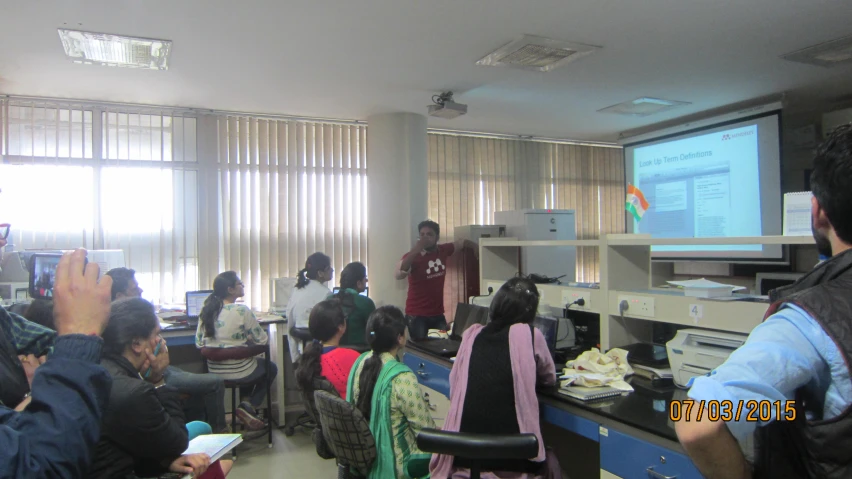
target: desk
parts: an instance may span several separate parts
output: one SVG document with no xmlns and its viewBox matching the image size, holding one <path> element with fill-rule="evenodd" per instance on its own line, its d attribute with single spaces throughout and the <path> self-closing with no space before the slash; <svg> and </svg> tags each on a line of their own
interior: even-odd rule
<svg viewBox="0 0 852 479">
<path fill-rule="evenodd" d="M 671 476 L 680 479 L 697 479 L 702 477 L 677 441 L 673 423 L 668 418 L 668 405 L 671 400 L 685 397 L 685 391 L 674 388 L 658 389 L 642 378 L 634 377 L 629 380 L 636 391 L 628 395 L 608 400 L 586 403 L 560 395 L 555 388 L 540 390 L 538 394 L 542 421 L 599 444 L 599 470 L 602 478 L 621 479 Z M 415 343 L 409 341 L 402 361 L 414 371 L 422 385 L 449 396 L 449 373 L 453 363 L 416 347 Z M 570 463 L 578 461 L 578 456 L 560 458 L 563 468 L 570 469 Z M 649 475 L 649 470 L 661 475 Z"/>
<path fill-rule="evenodd" d="M 289 356 L 287 337 L 286 319 L 280 316 L 275 316 L 269 319 L 259 319 L 258 323 L 266 329 L 269 337 L 270 359 L 279 369 L 271 392 L 272 402 L 272 418 L 282 428 L 286 423 L 286 413 L 292 411 L 301 411 L 301 401 L 296 397 L 289 397 L 285 388 L 285 378 L 292 381 L 293 377 L 292 366 Z M 181 346 L 191 346 L 195 349 L 195 335 L 197 330 L 197 326 L 187 326 L 183 325 L 162 329 L 161 334 L 170 348 Z M 197 356 L 200 358 L 200 351 Z"/>
</svg>

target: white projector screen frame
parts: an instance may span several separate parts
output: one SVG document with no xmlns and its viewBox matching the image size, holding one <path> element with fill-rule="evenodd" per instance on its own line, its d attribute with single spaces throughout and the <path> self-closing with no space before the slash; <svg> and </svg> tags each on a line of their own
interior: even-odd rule
<svg viewBox="0 0 852 479">
<path fill-rule="evenodd" d="M 739 135 L 754 135 L 752 142 L 757 149 L 757 172 L 750 172 L 759 178 L 759 194 L 751 188 L 736 184 L 744 175 L 735 170 L 742 168 L 743 162 L 728 167 L 726 175 L 734 180 L 728 184 L 726 193 L 740 198 L 739 204 L 753 209 L 751 215 L 758 214 L 761 220 L 759 225 L 742 222 L 740 227 L 731 227 L 737 231 L 724 236 L 755 236 L 778 235 L 782 234 L 781 153 L 781 118 L 780 103 L 738 113 L 708 119 L 700 122 L 651 133 L 627 140 L 624 145 L 625 181 L 637 186 L 648 196 L 654 196 L 660 182 L 658 177 L 637 175 L 640 160 L 646 165 L 652 156 L 656 166 L 667 161 L 682 162 L 678 167 L 687 177 L 691 188 L 698 188 L 694 173 L 690 176 L 681 165 L 695 166 L 712 169 L 713 155 L 704 158 L 707 148 L 666 156 L 668 147 L 680 152 L 676 146 L 699 142 L 703 140 L 716 141 L 715 133 L 730 134 L 736 140 L 742 140 Z M 697 246 L 652 246 L 652 259 L 659 261 L 705 261 L 735 263 L 785 264 L 789 262 L 787 248 L 781 245 Z M 691 221 L 693 234 L 684 234 L 683 229 L 689 230 L 685 223 L 680 233 L 669 233 L 655 237 L 708 237 L 697 232 L 696 219 L 697 203 L 693 203 L 691 214 L 687 221 Z M 681 173 L 672 170 L 668 184 L 678 186 L 684 194 L 670 195 L 684 203 L 692 193 L 697 194 L 697 189 L 690 191 L 686 181 L 671 181 Z M 629 213 L 626 217 L 626 229 L 628 233 L 643 232 Z M 723 155 L 717 154 L 715 162 L 724 163 Z M 646 191 L 649 186 L 655 188 L 650 194 Z M 716 142 L 718 146 L 729 145 Z M 696 139 L 691 142 L 681 140 Z M 693 196 L 689 201 L 696 201 Z M 643 178 L 646 186 L 642 186 Z"/>
</svg>

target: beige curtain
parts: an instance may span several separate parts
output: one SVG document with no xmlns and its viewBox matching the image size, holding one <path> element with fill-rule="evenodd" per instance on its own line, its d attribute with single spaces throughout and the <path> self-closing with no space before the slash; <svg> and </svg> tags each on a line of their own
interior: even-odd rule
<svg viewBox="0 0 852 479">
<path fill-rule="evenodd" d="M 428 145 L 429 155 L 429 216 L 441 225 L 444 240 L 451 238 L 455 226 L 473 224 L 493 224 L 493 212 L 529 208 L 574 209 L 576 213 L 577 239 L 597 239 L 601 234 L 625 232 L 624 201 L 624 174 L 622 150 L 617 148 L 477 137 L 430 133 Z M 599 253 L 597 248 L 584 247 L 577 250 L 577 281 L 599 281 Z M 461 301 L 462 279 L 455 265 L 451 265 L 445 290 L 445 308 L 450 318 L 457 303 Z"/>
<path fill-rule="evenodd" d="M 219 269 L 202 272 L 202 285 L 209 287 L 218 271 L 235 270 L 246 285 L 246 302 L 253 307 L 265 310 L 271 303 L 269 281 L 279 277 L 294 277 L 304 265 L 307 256 L 316 251 L 323 252 L 332 258 L 336 282 L 343 267 L 353 261 L 367 262 L 367 200 L 366 126 L 277 120 L 236 116 L 220 116 L 215 118 L 217 137 L 215 175 L 211 176 L 218 191 L 218 211 L 205 217 L 218 218 L 218 225 L 203 225 L 204 235 L 219 237 L 218 244 L 209 248 L 207 264 L 219 264 Z"/>
<path fill-rule="evenodd" d="M 144 297 L 157 304 L 183 303 L 185 290 L 197 289 L 197 202 L 196 121 L 183 110 L 140 108 L 112 109 L 104 106 L 81 103 L 8 99 L 0 102 L 0 130 L 2 134 L 2 162 L 0 168 L 0 222 L 12 222 L 12 241 L 17 249 L 69 249 L 83 246 L 90 249 L 120 249 L 124 251 L 126 266 L 137 270 L 137 279 L 144 290 Z"/>
</svg>

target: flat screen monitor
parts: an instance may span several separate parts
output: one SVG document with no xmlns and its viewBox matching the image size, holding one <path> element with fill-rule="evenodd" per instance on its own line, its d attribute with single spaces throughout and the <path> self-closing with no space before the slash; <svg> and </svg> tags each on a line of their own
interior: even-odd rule
<svg viewBox="0 0 852 479">
<path fill-rule="evenodd" d="M 782 231 L 780 164 L 780 111 L 776 110 L 749 117 L 741 117 L 730 120 L 720 117 L 718 124 L 708 119 L 707 126 L 654 137 L 624 146 L 626 182 L 638 188 L 649 204 L 638 222 L 632 214 L 627 214 L 627 233 L 649 234 L 654 238 L 714 238 L 780 235 Z M 653 259 L 732 262 L 786 262 L 785 249 L 780 245 L 653 245 L 651 249 Z"/>
<path fill-rule="evenodd" d="M 204 290 L 202 291 L 192 291 L 186 293 L 186 313 L 189 318 L 198 318 L 206 300 L 213 292 L 212 290 Z"/>
<path fill-rule="evenodd" d="M 57 267 L 62 256 L 60 253 L 54 254 L 33 254 L 30 259 L 30 273 L 29 282 L 30 296 L 33 298 L 53 298 Z"/>
</svg>

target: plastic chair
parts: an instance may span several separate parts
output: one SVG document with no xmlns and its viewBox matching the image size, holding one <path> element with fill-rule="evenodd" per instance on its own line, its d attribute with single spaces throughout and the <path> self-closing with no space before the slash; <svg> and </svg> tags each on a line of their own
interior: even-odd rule
<svg viewBox="0 0 852 479">
<path fill-rule="evenodd" d="M 441 431 L 433 429 L 423 429 L 417 436 L 417 446 L 423 452 L 441 454 L 457 457 L 462 457 L 470 462 L 470 479 L 480 479 L 483 465 L 487 460 L 504 459 L 532 459 L 538 455 L 538 440 L 534 434 L 501 435 L 475 434 Z"/>
<path fill-rule="evenodd" d="M 238 391 L 240 387 L 253 386 L 264 381 L 269 385 L 270 373 L 270 351 L 268 345 L 253 345 L 244 347 L 222 348 L 201 348 L 201 353 L 205 360 L 219 361 L 233 359 L 245 359 L 262 354 L 266 363 L 266 372 L 265 376 L 253 381 L 247 381 L 243 379 L 232 380 L 224 379 L 224 387 L 231 390 L 231 400 L 232 404 L 231 415 L 231 430 L 236 432 L 236 409 L 238 405 Z M 272 448 L 271 393 L 271 388 L 267 386 L 267 393 L 265 413 L 267 420 L 268 448 Z M 232 449 L 233 460 L 237 458 L 237 447 Z"/>
<path fill-rule="evenodd" d="M 323 435 L 331 451 L 337 459 L 338 465 L 338 479 L 346 479 L 356 477 L 366 477 L 369 473 L 376 458 L 377 453 L 374 438 L 369 428 L 369 424 L 360 411 L 338 396 L 322 390 L 316 390 L 314 395 L 317 412 L 319 416 Z"/>
</svg>

